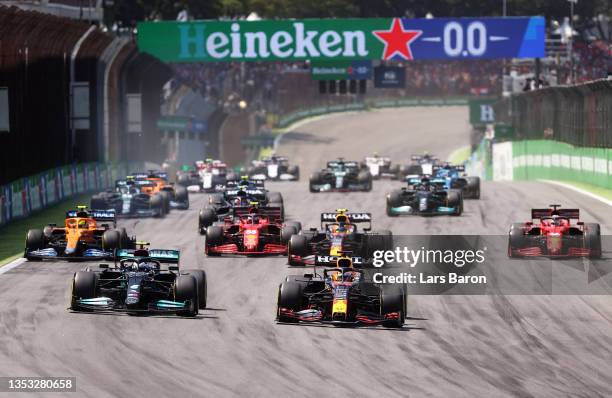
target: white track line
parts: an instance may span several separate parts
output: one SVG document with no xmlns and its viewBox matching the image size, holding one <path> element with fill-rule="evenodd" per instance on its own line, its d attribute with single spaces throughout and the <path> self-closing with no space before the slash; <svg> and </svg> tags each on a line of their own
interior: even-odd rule
<svg viewBox="0 0 612 398">
<path fill-rule="evenodd" d="M 25 262 L 27 260 L 24 258 L 19 258 L 5 265 L 0 267 L 0 275 L 4 274 L 12 269 L 17 267 Z"/>
<path fill-rule="evenodd" d="M 555 185 L 561 186 L 597 200 L 608 205 L 608 206 L 612 206 L 612 201 L 600 196 L 588 191 L 569 184 L 557 181 L 541 179 L 540 181 Z"/>
</svg>

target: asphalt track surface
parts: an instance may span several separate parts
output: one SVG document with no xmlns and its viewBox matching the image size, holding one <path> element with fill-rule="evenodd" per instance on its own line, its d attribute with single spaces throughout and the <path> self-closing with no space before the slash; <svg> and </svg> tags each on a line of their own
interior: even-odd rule
<svg viewBox="0 0 612 398">
<path fill-rule="evenodd" d="M 71 274 L 87 265 L 82 263 L 26 263 L 0 276 L 0 376 L 76 376 L 78 393 L 65 396 L 116 397 L 334 396 L 551 396 L 612 396 L 612 299 L 608 296 L 409 296 L 406 325 L 400 330 L 339 328 L 307 325 L 279 325 L 274 322 L 277 287 L 285 275 L 297 272 L 288 269 L 283 258 L 206 258 L 203 254 L 203 239 L 196 232 L 196 215 L 206 196 L 193 196 L 190 211 L 174 211 L 164 220 L 132 220 L 120 222 L 141 239 L 149 240 L 154 247 L 181 249 L 183 268 L 204 268 L 209 276 L 209 307 L 195 319 L 70 313 L 67 309 Z M 434 107 L 384 110 L 331 116 L 302 125 L 283 139 L 278 150 L 302 166 L 302 182 L 269 184 L 270 189 L 282 190 L 289 218 L 302 221 L 306 227 L 318 225 L 319 212 L 341 208 L 373 212 L 374 228 L 393 230 L 395 234 L 505 234 L 510 223 L 525 220 L 532 206 L 545 206 L 555 202 L 582 209 L 585 221 L 600 222 L 603 234 L 612 232 L 612 209 L 605 204 L 560 187 L 536 182 L 506 183 L 483 183 L 481 201 L 466 201 L 463 217 L 411 218 L 390 219 L 384 215 L 384 194 L 399 182 L 376 182 L 373 193 L 309 194 L 306 183 L 307 175 L 334 157 L 358 158 L 375 150 L 398 159 L 426 149 L 443 157 L 469 141 L 467 107 L 441 108 Z M 26 393 L 18 396 L 46 396 Z"/>
</svg>

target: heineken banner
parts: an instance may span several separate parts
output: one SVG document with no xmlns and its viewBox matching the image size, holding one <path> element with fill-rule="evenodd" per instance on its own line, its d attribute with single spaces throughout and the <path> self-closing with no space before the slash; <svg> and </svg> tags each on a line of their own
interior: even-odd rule
<svg viewBox="0 0 612 398">
<path fill-rule="evenodd" d="M 398 18 L 350 19 L 324 19 L 239 21 L 143 22 L 138 24 L 138 48 L 166 62 L 254 61 L 337 60 L 390 60 L 463 59 L 494 58 L 536 58 L 545 56 L 545 21 L 543 17 L 513 17 L 509 18 L 457 18 L 414 19 Z"/>
<path fill-rule="evenodd" d="M 369 80 L 372 75 L 372 60 L 358 60 L 356 61 L 314 61 L 311 65 L 311 75 L 313 80 Z"/>
</svg>

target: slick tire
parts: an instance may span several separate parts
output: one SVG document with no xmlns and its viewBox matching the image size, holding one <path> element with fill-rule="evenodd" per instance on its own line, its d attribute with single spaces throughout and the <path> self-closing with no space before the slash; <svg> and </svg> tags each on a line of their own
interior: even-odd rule
<svg viewBox="0 0 612 398">
<path fill-rule="evenodd" d="M 584 241 L 585 247 L 591 249 L 590 258 L 601 258 L 602 254 L 601 235 L 600 229 L 600 225 L 596 223 L 585 223 Z"/>
<path fill-rule="evenodd" d="M 206 274 L 204 270 L 197 270 L 187 270 L 185 273 L 194 277 L 195 278 L 198 292 L 198 301 L 199 309 L 205 309 L 207 305 L 207 279 Z"/>
<path fill-rule="evenodd" d="M 382 285 L 380 291 L 380 296 L 381 316 L 394 312 L 399 312 L 399 316 L 398 319 L 389 320 L 384 322 L 383 326 L 390 328 L 400 328 L 403 326 L 406 314 L 405 303 L 406 303 L 405 294 L 402 288 L 394 285 L 388 286 Z"/>
<path fill-rule="evenodd" d="M 74 274 L 73 278 L 70 309 L 74 311 L 87 311 L 78 305 L 77 300 L 95 298 L 97 294 L 97 288 L 98 276 L 96 273 L 88 271 L 79 271 Z"/>
<path fill-rule="evenodd" d="M 289 221 L 284 224 L 287 226 L 291 226 L 295 227 L 295 228 L 297 232 L 295 233 L 298 233 L 302 230 L 302 226 L 301 222 L 297 221 Z"/>
<path fill-rule="evenodd" d="M 119 231 L 115 230 L 108 230 L 103 233 L 102 238 L 102 247 L 104 251 L 113 250 L 121 247 L 121 236 Z"/>
<path fill-rule="evenodd" d="M 205 207 L 204 209 L 200 210 L 199 215 L 199 232 L 202 236 L 206 233 L 206 229 L 210 226 L 214 224 L 218 219 L 217 215 L 214 209 L 210 207 Z"/>
<path fill-rule="evenodd" d="M 162 191 L 158 194 L 160 194 L 163 200 L 163 204 L 164 214 L 168 214 L 170 211 L 170 193 L 166 191 Z"/>
<path fill-rule="evenodd" d="M 177 184 L 181 186 L 186 187 L 190 185 L 191 179 L 189 175 L 181 174 L 183 175 L 179 175 L 177 180 Z"/>
<path fill-rule="evenodd" d="M 198 315 L 198 303 L 199 303 L 197 282 L 195 277 L 191 275 L 179 275 L 176 279 L 174 285 L 175 301 L 189 302 L 189 305 L 183 310 L 177 312 L 177 316 L 190 317 L 194 317 Z"/>
<path fill-rule="evenodd" d="M 41 259 L 27 256 L 27 253 L 33 251 L 43 249 L 45 245 L 45 239 L 43 230 L 37 229 L 29 229 L 26 235 L 26 240 L 25 244 L 26 248 L 26 258 L 30 261 L 41 261 Z"/>
<path fill-rule="evenodd" d="M 125 249 L 134 249 L 135 247 L 135 242 L 132 241 L 129 237 L 127 233 L 125 228 L 121 228 L 119 229 L 120 241 L 120 248 Z"/>
<path fill-rule="evenodd" d="M 183 186 L 179 186 L 181 185 L 175 187 L 175 201 L 181 203 L 186 203 L 188 209 L 189 205 L 189 195 L 187 189 Z"/>
<path fill-rule="evenodd" d="M 206 244 L 209 245 L 217 245 L 221 243 L 223 239 L 223 234 L 224 232 L 222 227 L 216 226 L 209 226 L 206 230 Z"/>
<path fill-rule="evenodd" d="M 515 258 L 520 256 L 514 253 L 514 250 L 519 249 L 524 247 L 526 239 L 523 231 L 524 223 L 513 223 L 510 228 L 508 235 L 508 257 Z"/>
<path fill-rule="evenodd" d="M 299 166 L 290 166 L 288 169 L 288 174 L 290 174 L 294 176 L 294 181 L 299 181 L 300 175 L 300 171 Z"/>
<path fill-rule="evenodd" d="M 447 206 L 456 208 L 456 211 L 451 215 L 455 216 L 459 216 L 462 214 L 463 210 L 463 197 L 461 191 L 457 190 L 449 190 L 447 198 Z"/>
<path fill-rule="evenodd" d="M 150 200 L 150 207 L 153 209 L 159 209 L 161 217 L 165 216 L 166 212 L 165 210 L 164 199 L 160 193 L 153 195 Z"/>
<path fill-rule="evenodd" d="M 288 253 L 290 261 L 290 265 L 297 265 L 291 263 L 291 256 L 294 255 L 302 257 L 306 255 L 308 250 L 308 243 L 307 238 L 303 235 L 294 235 L 289 239 L 288 248 Z"/>
<path fill-rule="evenodd" d="M 393 207 L 400 207 L 402 204 L 402 199 L 401 192 L 399 191 L 391 191 L 388 196 L 387 198 L 386 209 L 387 215 L 391 217 L 395 217 L 398 215 L 391 211 L 392 206 Z"/>
<path fill-rule="evenodd" d="M 283 226 L 280 233 L 281 243 L 286 244 L 289 242 L 292 236 L 297 234 L 298 233 L 297 229 L 293 226 Z"/>
<path fill-rule="evenodd" d="M 277 318 L 279 322 L 294 323 L 299 322 L 295 319 L 280 314 L 280 308 L 284 308 L 298 312 L 301 308 L 303 292 L 303 284 L 294 281 L 292 282 L 285 282 L 280 284 L 278 292 L 277 309 Z"/>
</svg>

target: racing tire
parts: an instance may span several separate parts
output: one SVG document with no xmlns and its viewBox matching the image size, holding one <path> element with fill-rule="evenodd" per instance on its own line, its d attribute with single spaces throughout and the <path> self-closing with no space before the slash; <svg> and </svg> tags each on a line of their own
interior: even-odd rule
<svg viewBox="0 0 612 398">
<path fill-rule="evenodd" d="M 121 247 L 121 236 L 119 231 L 115 230 L 108 230 L 103 233 L 102 238 L 102 246 L 103 250 L 113 250 Z"/>
<path fill-rule="evenodd" d="M 25 244 L 26 248 L 26 257 L 28 261 L 43 261 L 40 259 L 27 256 L 27 253 L 31 251 L 43 249 L 45 247 L 45 243 L 44 234 L 43 230 L 37 229 L 29 229 L 26 235 L 26 240 Z"/>
<path fill-rule="evenodd" d="M 450 215 L 456 216 L 460 216 L 463 211 L 463 197 L 461 191 L 457 190 L 449 190 L 447 196 L 447 207 L 456 207 L 456 210 Z"/>
<path fill-rule="evenodd" d="M 43 228 L 43 234 L 46 239 L 49 239 L 52 235 L 54 228 L 53 226 L 49 225 L 48 225 Z"/>
<path fill-rule="evenodd" d="M 360 184 L 364 184 L 365 186 L 364 191 L 368 191 L 368 192 L 372 190 L 372 181 L 373 179 L 371 173 L 368 171 L 363 171 L 358 174 L 357 179 L 358 183 Z"/>
<path fill-rule="evenodd" d="M 398 319 L 388 320 L 383 322 L 383 326 L 389 328 L 400 328 L 403 326 L 406 314 L 406 305 L 405 294 L 402 288 L 398 286 L 386 286 L 382 285 L 380 291 L 380 313 L 381 317 L 388 313 L 399 312 L 399 316 Z"/>
<path fill-rule="evenodd" d="M 311 193 L 316 193 L 320 192 L 319 190 L 314 188 L 314 186 L 320 184 L 321 180 L 322 180 L 322 176 L 320 172 L 315 172 L 310 176 L 309 183 L 309 189 Z"/>
<path fill-rule="evenodd" d="M 217 215 L 214 209 L 210 207 L 206 207 L 201 209 L 199 213 L 199 232 L 202 236 L 206 233 L 206 229 L 210 226 L 214 224 L 218 219 Z"/>
<path fill-rule="evenodd" d="M 96 273 L 88 271 L 78 271 L 73 275 L 70 309 L 74 311 L 81 311 L 83 312 L 90 311 L 79 306 L 77 302 L 78 299 L 86 299 L 95 298 L 97 294 L 97 288 L 98 276 Z"/>
<path fill-rule="evenodd" d="M 180 185 L 175 187 L 175 201 L 179 203 L 183 203 L 187 204 L 185 209 L 189 209 L 189 195 L 187 190 L 184 186 L 180 186 Z"/>
<path fill-rule="evenodd" d="M 480 177 L 467 177 L 466 180 L 467 180 L 467 184 L 464 190 L 464 197 L 468 199 L 480 199 Z"/>
<path fill-rule="evenodd" d="M 292 236 L 297 234 L 298 233 L 297 229 L 293 226 L 285 225 L 287 226 L 282 227 L 281 230 L 280 235 L 281 243 L 285 244 L 288 243 Z"/>
<path fill-rule="evenodd" d="M 308 250 L 308 241 L 306 236 L 302 235 L 292 235 L 288 243 L 288 251 L 289 265 L 294 266 L 301 265 L 292 262 L 291 257 L 292 255 L 296 255 L 302 257 L 306 255 Z"/>
<path fill-rule="evenodd" d="M 165 191 L 161 191 L 160 194 L 163 200 L 164 212 L 166 214 L 168 214 L 170 211 L 170 204 L 171 196 L 169 192 Z"/>
<path fill-rule="evenodd" d="M 297 221 L 287 221 L 289 222 L 285 222 L 286 227 L 287 226 L 291 226 L 295 227 L 295 228 L 297 232 L 295 233 L 298 233 L 302 230 L 302 226 L 301 222 Z"/>
<path fill-rule="evenodd" d="M 600 229 L 600 225 L 596 223 L 585 223 L 584 226 L 584 239 L 585 247 L 591 249 L 590 258 L 601 258 L 602 254 L 601 235 Z"/>
<path fill-rule="evenodd" d="M 183 174 L 181 175 L 179 175 L 177 179 L 177 184 L 180 186 L 185 187 L 189 186 L 191 182 L 191 178 L 189 175 Z"/>
<path fill-rule="evenodd" d="M 199 309 L 205 309 L 207 305 L 207 279 L 206 274 L 204 270 L 198 270 L 192 269 L 194 270 L 187 270 L 185 273 L 194 277 L 196 281 L 198 293 L 198 301 Z"/>
<path fill-rule="evenodd" d="M 294 177 L 294 181 L 299 181 L 300 177 L 300 171 L 299 166 L 290 166 L 288 169 L 287 173 L 293 175 Z"/>
<path fill-rule="evenodd" d="M 523 232 L 524 228 L 524 223 L 512 223 L 509 231 L 508 244 L 508 257 L 512 258 L 521 257 L 520 255 L 515 254 L 513 250 L 523 248 L 525 244 L 525 236 Z"/>
<path fill-rule="evenodd" d="M 386 251 L 385 247 L 387 240 L 386 236 L 378 234 L 368 234 L 364 236 L 365 238 L 365 243 L 364 252 L 362 256 L 366 258 L 373 258 L 375 252 L 380 251 Z"/>
<path fill-rule="evenodd" d="M 377 233 L 381 236 L 383 236 L 384 246 L 384 250 L 388 251 L 393 249 L 393 236 L 392 231 L 388 230 L 381 230 Z"/>
<path fill-rule="evenodd" d="M 191 275 L 179 275 L 175 280 L 174 287 L 175 301 L 181 301 L 185 302 L 189 301 L 189 305 L 183 310 L 177 311 L 177 316 L 190 317 L 195 317 L 198 313 L 198 304 L 199 302 L 197 281 L 195 277 Z"/>
<path fill-rule="evenodd" d="M 279 322 L 292 323 L 298 323 L 297 319 L 281 315 L 280 308 L 284 308 L 295 311 L 299 311 L 301 308 L 303 292 L 303 286 L 301 283 L 293 281 L 294 282 L 284 282 L 279 285 L 277 305 L 277 319 Z"/>
<path fill-rule="evenodd" d="M 220 244 L 223 240 L 224 232 L 223 228 L 218 226 L 209 226 L 206 230 L 206 244 L 209 245 L 216 245 Z"/>
<path fill-rule="evenodd" d="M 270 192 L 267 194 L 268 200 L 271 203 L 280 203 L 282 207 L 283 202 L 284 203 L 282 195 L 280 192 Z"/>
<path fill-rule="evenodd" d="M 161 194 L 156 194 L 151 197 L 150 202 L 150 207 L 153 209 L 159 209 L 161 218 L 162 217 L 164 217 L 167 212 L 166 213 L 166 208 L 164 204 L 164 199 Z"/>
</svg>

